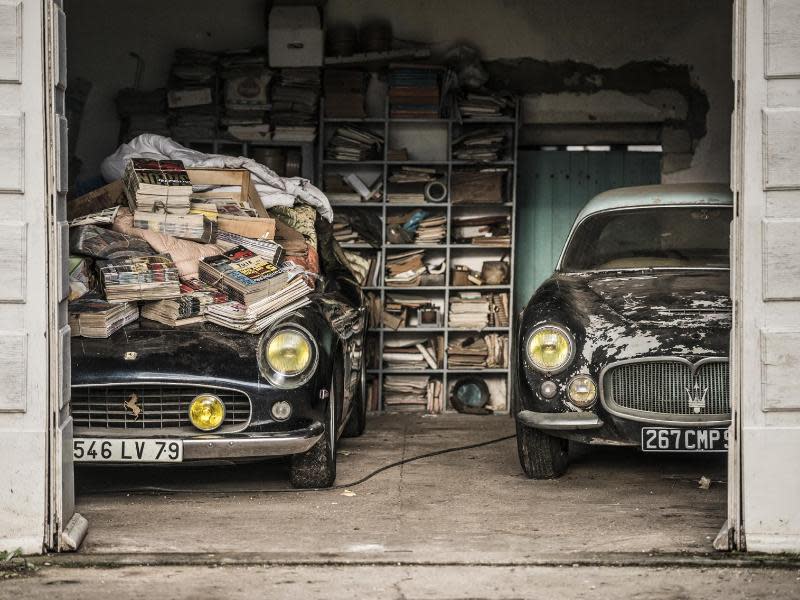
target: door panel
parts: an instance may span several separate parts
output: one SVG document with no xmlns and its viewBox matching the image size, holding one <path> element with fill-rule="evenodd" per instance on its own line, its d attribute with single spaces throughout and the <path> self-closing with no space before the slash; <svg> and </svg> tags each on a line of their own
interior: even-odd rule
<svg viewBox="0 0 800 600">
<path fill-rule="evenodd" d="M 601 192 L 618 187 L 661 183 L 661 153 L 614 151 L 606 152 L 532 151 L 519 151 L 519 175 L 517 257 L 515 275 L 515 306 L 523 307 L 534 291 L 552 272 L 577 214 L 592 197 Z"/>
</svg>

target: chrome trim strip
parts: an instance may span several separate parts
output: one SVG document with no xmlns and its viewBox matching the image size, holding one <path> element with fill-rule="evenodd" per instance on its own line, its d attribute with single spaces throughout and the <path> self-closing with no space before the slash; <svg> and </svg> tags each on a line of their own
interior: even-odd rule
<svg viewBox="0 0 800 600">
<path fill-rule="evenodd" d="M 615 416 L 639 422 L 666 425 L 700 426 L 725 425 L 730 424 L 731 414 L 709 415 L 673 415 L 668 419 L 646 416 L 639 411 L 624 408 L 612 402 L 608 402 L 605 396 L 604 383 L 606 373 L 611 369 L 628 364 L 652 362 L 675 362 L 688 365 L 694 374 L 701 365 L 711 363 L 730 363 L 729 359 L 724 357 L 707 357 L 695 362 L 682 357 L 660 356 L 662 357 L 644 357 L 617 361 L 606 365 L 601 371 L 599 377 L 599 388 L 600 401 L 606 411 Z"/>
<path fill-rule="evenodd" d="M 517 420 L 521 422 L 525 426 L 538 429 L 561 430 L 584 430 L 601 428 L 604 422 L 595 414 L 591 412 L 559 413 L 543 413 L 526 410 L 522 410 L 517 415 Z"/>
<path fill-rule="evenodd" d="M 201 384 L 181 382 L 161 382 L 146 380 L 134 380 L 126 382 L 98 384 L 72 384 L 70 388 L 92 388 L 115 387 L 127 387 L 139 385 L 146 386 L 163 386 L 186 387 L 195 387 L 213 390 L 218 389 L 239 393 L 246 397 L 250 406 L 249 416 L 247 422 L 241 425 L 239 429 L 235 429 L 230 433 L 235 433 L 243 431 L 249 427 L 252 419 L 253 411 L 252 399 L 248 393 L 240 389 L 221 385 Z M 158 431 L 154 427 L 152 431 Z"/>
</svg>

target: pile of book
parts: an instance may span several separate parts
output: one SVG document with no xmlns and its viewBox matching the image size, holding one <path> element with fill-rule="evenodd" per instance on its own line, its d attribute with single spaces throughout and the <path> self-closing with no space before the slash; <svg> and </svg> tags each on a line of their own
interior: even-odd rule
<svg viewBox="0 0 800 600">
<path fill-rule="evenodd" d="M 504 116 L 510 116 L 510 113 L 513 109 L 513 103 L 509 97 L 493 94 L 467 93 L 460 96 L 457 101 L 458 110 L 462 118 L 467 119 L 496 118 Z"/>
<path fill-rule="evenodd" d="M 421 276 L 428 271 L 423 261 L 424 255 L 424 250 L 412 250 L 399 253 L 387 254 L 386 259 L 386 275 L 385 282 L 387 286 L 416 286 L 420 285 Z"/>
<path fill-rule="evenodd" d="M 97 296 L 87 295 L 75 300 L 71 300 L 68 307 L 69 315 L 69 324 L 72 336 L 76 336 L 92 338 L 107 338 L 124 326 L 139 319 L 139 310 L 136 302 L 111 303 Z"/>
<path fill-rule="evenodd" d="M 139 300 L 157 300 L 176 297 L 180 296 L 180 283 L 178 275 L 178 271 L 170 257 L 166 255 L 155 255 L 144 257 L 134 257 L 112 260 L 105 264 L 100 270 L 101 280 L 105 293 L 106 299 L 110 302 L 129 302 Z"/>
<path fill-rule="evenodd" d="M 153 320 L 174 327 L 181 326 L 204 321 L 206 309 L 209 305 L 229 302 L 227 295 L 213 287 L 195 278 L 181 279 L 180 288 L 181 295 L 179 297 L 146 303 L 142 306 L 141 313 L 142 318 Z"/>
<path fill-rule="evenodd" d="M 324 73 L 325 107 L 325 116 L 331 118 L 366 118 L 365 101 L 368 80 L 365 72 L 357 70 L 337 69 L 327 68 Z"/>
<path fill-rule="evenodd" d="M 387 370 L 418 370 L 437 369 L 441 367 L 443 356 L 443 338 L 439 336 L 426 337 L 408 339 L 388 339 L 384 341 L 383 357 L 384 365 Z"/>
<path fill-rule="evenodd" d="M 459 160 L 474 162 L 493 162 L 505 157 L 505 153 L 507 149 L 507 132 L 498 128 L 481 128 L 467 131 L 453 141 L 453 157 Z"/>
<path fill-rule="evenodd" d="M 415 232 L 415 243 L 420 244 L 436 244 L 445 240 L 446 236 L 446 226 L 447 220 L 444 214 L 427 216 L 420 221 Z"/>
<path fill-rule="evenodd" d="M 451 339 L 447 349 L 448 363 L 448 368 L 461 369 L 494 368 L 505 368 L 508 363 L 508 336 L 499 334 L 488 334 L 481 336 L 473 336 L 455 339 Z"/>
<path fill-rule="evenodd" d="M 249 305 L 266 297 L 270 297 L 284 289 L 289 283 L 290 271 L 280 268 L 262 256 L 243 246 L 235 246 L 222 254 L 203 258 L 199 262 L 199 276 L 202 281 L 223 291 L 233 300 Z"/>
<path fill-rule="evenodd" d="M 477 217 L 457 217 L 453 219 L 452 228 L 454 242 L 458 243 L 496 247 L 510 247 L 511 243 L 510 226 L 510 215 L 492 215 Z"/>
<path fill-rule="evenodd" d="M 357 162 L 361 161 L 381 159 L 384 141 L 381 135 L 365 128 L 351 126 L 339 127 L 328 143 L 326 151 L 326 158 L 330 160 Z"/>
<path fill-rule="evenodd" d="M 451 296 L 448 316 L 449 326 L 453 328 L 480 330 L 490 325 L 491 303 L 489 295 L 483 295 L 478 292 L 458 292 L 455 296 Z"/>
<path fill-rule="evenodd" d="M 385 408 L 392 411 L 403 412 L 421 412 L 426 411 L 433 414 L 441 413 L 443 409 L 442 384 L 438 379 L 416 376 L 389 375 L 384 378 L 383 391 L 383 397 Z"/>
<path fill-rule="evenodd" d="M 311 67 L 301 67 L 297 68 L 281 68 L 271 90 L 272 109 L 271 120 L 273 127 L 272 139 L 276 141 L 313 142 L 316 137 L 316 126 L 321 84 L 320 69 Z"/>
<path fill-rule="evenodd" d="M 493 327 L 509 327 L 509 294 L 505 292 L 501 293 L 490 294 L 491 299 L 490 316 L 489 325 Z"/>
<path fill-rule="evenodd" d="M 390 232 L 387 236 L 389 243 L 408 243 L 413 242 L 419 244 L 436 244 L 446 239 L 446 216 L 442 213 L 431 214 L 423 210 L 417 210 L 412 212 L 389 215 L 387 219 L 387 226 Z"/>
<path fill-rule="evenodd" d="M 389 66 L 389 87 L 388 91 L 390 118 L 439 118 L 441 114 L 441 98 L 440 81 L 445 69 L 435 65 L 407 64 L 394 64 Z"/>
</svg>

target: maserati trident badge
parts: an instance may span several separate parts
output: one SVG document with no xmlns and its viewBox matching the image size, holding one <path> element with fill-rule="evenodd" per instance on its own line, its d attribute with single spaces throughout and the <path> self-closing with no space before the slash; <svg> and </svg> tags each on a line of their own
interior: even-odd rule
<svg viewBox="0 0 800 600">
<path fill-rule="evenodd" d="M 687 394 L 689 399 L 688 401 L 688 405 L 693 411 L 696 414 L 700 413 L 702 409 L 706 407 L 706 400 L 708 392 L 708 387 L 703 388 L 701 395 L 700 388 L 698 383 L 695 383 L 692 394 L 689 388 L 685 388 Z"/>
</svg>

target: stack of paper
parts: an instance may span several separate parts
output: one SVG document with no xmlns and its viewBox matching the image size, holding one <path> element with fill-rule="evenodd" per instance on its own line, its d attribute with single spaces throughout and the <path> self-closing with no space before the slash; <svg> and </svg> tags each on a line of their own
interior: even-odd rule
<svg viewBox="0 0 800 600">
<path fill-rule="evenodd" d="M 180 293 L 180 283 L 177 269 L 169 256 L 165 255 L 157 255 L 145 257 L 133 257 L 110 261 L 100 269 L 102 282 L 106 297 L 109 302 L 128 302 L 138 300 L 154 300 L 178 297 Z"/>
<path fill-rule="evenodd" d="M 445 215 L 440 214 L 426 217 L 420 221 L 415 233 L 415 243 L 422 244 L 435 244 L 444 241 L 446 237 L 446 226 L 447 220 Z"/>
<path fill-rule="evenodd" d="M 180 297 L 149 303 L 145 303 L 141 308 L 141 317 L 176 327 L 204 321 L 204 315 L 207 307 L 213 304 L 229 302 L 227 295 L 195 278 L 181 280 L 180 289 L 181 293 Z"/>
<path fill-rule="evenodd" d="M 455 296 L 451 296 L 450 302 L 449 319 L 449 324 L 451 328 L 468 329 L 473 329 L 480 330 L 490 325 L 490 301 L 488 297 L 479 293 L 465 292 L 460 292 Z"/>
<path fill-rule="evenodd" d="M 217 226 L 215 222 L 208 219 L 202 214 L 168 214 L 161 212 L 149 212 L 136 210 L 134 214 L 134 227 L 158 232 L 180 238 L 207 243 L 213 240 L 217 231 Z"/>
<path fill-rule="evenodd" d="M 389 76 L 389 91 L 390 117 L 395 118 L 438 118 L 441 114 L 440 78 L 444 72 L 443 67 L 433 65 L 411 64 L 390 65 Z"/>
<path fill-rule="evenodd" d="M 351 161 L 356 162 L 360 161 L 381 159 L 384 140 L 382 136 L 370 130 L 353 126 L 339 127 L 328 143 L 326 154 L 326 158 L 332 160 Z"/>
<path fill-rule="evenodd" d="M 386 255 L 386 285 L 403 286 L 417 286 L 420 282 L 420 276 L 427 271 L 426 267 L 423 261 L 424 253 L 422 249 Z"/>
<path fill-rule="evenodd" d="M 233 233 L 225 231 L 219 231 L 217 235 L 216 244 L 228 250 L 236 246 L 241 246 L 261 256 L 274 265 L 278 265 L 282 263 L 284 258 L 284 250 L 282 246 L 273 240 L 265 239 L 255 239 L 249 238 Z"/>
<path fill-rule="evenodd" d="M 405 339 L 386 339 L 384 343 L 383 356 L 384 365 L 387 370 L 417 370 L 438 369 L 441 365 L 443 338 L 439 336 Z"/>
<path fill-rule="evenodd" d="M 509 327 L 509 294 L 504 292 L 505 293 L 492 294 L 491 320 L 490 325 L 496 327 Z"/>
<path fill-rule="evenodd" d="M 490 162 L 499 160 L 506 151 L 507 132 L 502 129 L 482 128 L 468 131 L 453 141 L 453 154 L 455 159 L 473 162 Z"/>
<path fill-rule="evenodd" d="M 491 215 L 479 217 L 458 217 L 453 220 L 452 226 L 454 242 L 459 243 L 495 247 L 510 247 L 511 242 L 510 229 L 510 215 Z"/>
<path fill-rule="evenodd" d="M 490 334 L 483 336 L 474 336 L 456 339 L 451 339 L 447 349 L 448 367 L 456 369 L 497 368 L 505 368 L 508 363 L 508 336 L 499 334 Z"/>
<path fill-rule="evenodd" d="M 510 116 L 513 105 L 510 99 L 504 96 L 472 93 L 468 93 L 458 98 L 457 105 L 462 118 L 468 119 L 493 118 L 504 116 Z"/>
<path fill-rule="evenodd" d="M 69 302 L 69 323 L 72 336 L 76 336 L 92 338 L 107 338 L 122 327 L 137 320 L 139 316 L 139 310 L 136 302 L 110 303 L 98 297 L 85 296 L 77 300 Z"/>
<path fill-rule="evenodd" d="M 385 409 L 400 412 L 421 412 L 426 411 L 433 414 L 441 413 L 443 409 L 442 387 L 441 380 L 413 375 L 408 376 L 394 375 L 387 375 L 384 380 L 383 396 Z"/>
</svg>

